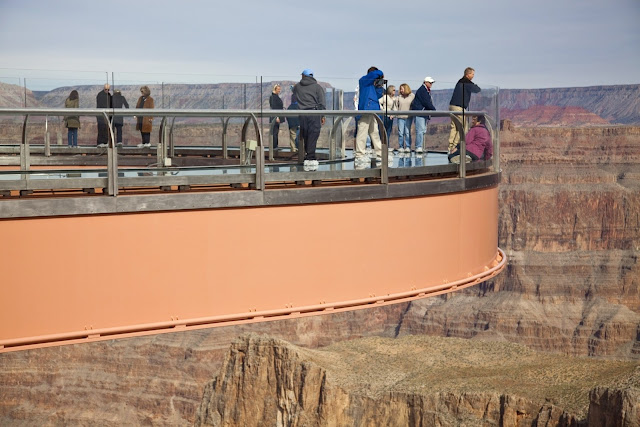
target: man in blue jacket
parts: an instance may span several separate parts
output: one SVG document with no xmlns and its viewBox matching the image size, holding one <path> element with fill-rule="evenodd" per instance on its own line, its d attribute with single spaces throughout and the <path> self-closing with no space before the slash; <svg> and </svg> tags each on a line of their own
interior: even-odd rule
<svg viewBox="0 0 640 427">
<path fill-rule="evenodd" d="M 435 81 L 432 77 L 425 77 L 423 85 L 418 89 L 412 102 L 410 108 L 412 110 L 436 110 L 430 93 L 432 85 Z M 431 116 L 415 116 L 416 142 L 416 154 L 423 154 L 423 142 L 427 127 L 427 123 Z"/>
<path fill-rule="evenodd" d="M 379 99 L 383 96 L 384 88 L 384 76 L 383 72 L 375 67 L 370 67 L 366 75 L 359 79 L 359 91 L 358 110 L 380 110 Z M 361 115 L 358 120 L 356 139 L 356 152 L 355 159 L 356 163 L 365 163 L 367 159 L 365 154 L 367 135 L 369 136 L 372 142 L 377 160 L 381 162 L 381 143 L 377 121 L 372 115 Z"/>
</svg>

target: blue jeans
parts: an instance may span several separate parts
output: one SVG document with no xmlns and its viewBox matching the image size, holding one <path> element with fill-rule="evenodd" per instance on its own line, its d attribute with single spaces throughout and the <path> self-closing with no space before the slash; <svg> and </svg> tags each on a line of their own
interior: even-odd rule
<svg viewBox="0 0 640 427">
<path fill-rule="evenodd" d="M 68 146 L 71 147 L 77 147 L 78 145 L 77 137 L 78 133 L 78 129 L 76 128 L 68 128 Z"/>
<path fill-rule="evenodd" d="M 405 119 L 403 118 L 398 118 L 398 136 L 399 148 L 411 148 L 411 129 L 413 117 L 409 117 Z"/>
<path fill-rule="evenodd" d="M 426 117 L 415 116 L 416 139 L 416 142 L 415 146 L 416 150 L 422 149 L 423 145 L 424 136 L 426 132 L 427 126 L 427 121 Z"/>
</svg>

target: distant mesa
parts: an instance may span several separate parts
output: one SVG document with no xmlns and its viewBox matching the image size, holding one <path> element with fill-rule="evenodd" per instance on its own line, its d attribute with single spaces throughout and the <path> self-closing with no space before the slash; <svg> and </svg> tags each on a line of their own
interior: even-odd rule
<svg viewBox="0 0 640 427">
<path fill-rule="evenodd" d="M 514 127 L 555 126 L 566 127 L 616 125 L 640 125 L 640 84 L 625 85 L 534 89 L 505 89 L 499 91 L 500 119 L 509 119 Z M 158 108 L 201 109 L 252 109 L 267 108 L 273 82 L 257 83 L 181 84 L 149 84 Z M 81 85 L 73 87 L 61 87 L 48 91 L 29 91 L 18 85 L 0 82 L 0 108 L 23 108 L 26 96 L 27 108 L 62 108 L 65 100 L 72 88 L 79 91 L 81 108 L 94 108 L 95 96 L 101 89 L 102 85 Z M 433 90 L 434 105 L 440 110 L 447 110 L 452 90 Z M 135 103 L 139 95 L 139 85 L 123 85 L 118 87 L 130 103 Z M 292 81 L 277 81 L 283 88 L 281 96 L 287 106 L 290 102 Z M 344 109 L 353 109 L 353 92 L 344 92 Z M 471 100 L 471 109 L 492 108 L 484 105 L 482 98 L 476 97 Z M 332 88 L 328 83 L 320 82 L 323 87 Z"/>
<path fill-rule="evenodd" d="M 501 118 L 510 120 L 518 126 L 526 127 L 537 126 L 580 126 L 611 125 L 609 121 L 581 107 L 571 106 L 562 107 L 558 106 L 542 105 L 537 105 L 524 109 L 519 109 L 513 110 L 503 109 L 501 112 Z"/>
</svg>

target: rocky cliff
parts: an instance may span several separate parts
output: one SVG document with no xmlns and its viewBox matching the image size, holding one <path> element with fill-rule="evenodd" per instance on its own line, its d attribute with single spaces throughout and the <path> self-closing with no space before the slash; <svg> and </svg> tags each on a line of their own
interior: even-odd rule
<svg viewBox="0 0 640 427">
<path fill-rule="evenodd" d="M 492 281 L 448 296 L 353 312 L 243 326 L 231 327 L 0 354 L 0 425 L 86 424 L 99 419 L 102 425 L 143 424 L 182 425 L 194 422 L 204 386 L 218 373 L 230 341 L 245 331 L 262 332 L 311 349 L 364 336 L 404 337 L 424 335 L 470 338 L 471 345 L 503 341 L 562 355 L 597 357 L 598 364 L 603 359 L 640 360 L 640 273 L 637 256 L 640 251 L 640 127 L 615 126 L 592 128 L 517 128 L 500 134 L 503 177 L 500 192 L 499 244 L 509 255 L 508 269 Z M 592 401 L 633 401 L 632 395 L 618 395 L 615 388 L 607 392 L 592 392 Z M 593 405 L 593 417 L 608 419 L 610 412 Z M 513 397 L 522 395 L 498 387 L 491 393 Z M 584 393 L 601 384 L 593 381 Z M 560 405 L 571 414 L 579 413 Z M 446 413 L 448 405 L 438 406 Z"/>
<path fill-rule="evenodd" d="M 638 128 L 615 127 L 568 130 L 530 128 L 501 133 L 503 176 L 500 191 L 499 245 L 506 250 L 509 261 L 506 271 L 494 280 L 470 289 L 443 297 L 411 302 L 398 327 L 399 335 L 422 333 L 446 336 L 505 340 L 525 344 L 538 350 L 563 352 L 567 354 L 619 357 L 640 359 L 640 277 L 638 259 L 640 240 L 640 139 Z"/>
<path fill-rule="evenodd" d="M 541 363 L 543 358 L 518 346 L 493 343 L 478 347 L 464 340 L 411 338 L 391 340 L 377 339 L 358 340 L 314 351 L 293 346 L 285 342 L 264 337 L 246 336 L 232 344 L 218 376 L 206 386 L 196 420 L 195 426 L 258 426 L 265 425 L 288 426 L 435 426 L 468 425 L 524 426 L 539 425 L 552 426 L 605 425 L 640 426 L 640 372 L 634 364 L 621 362 L 595 362 L 589 359 L 555 358 Z M 587 390 L 577 391 L 593 380 L 624 384 L 624 389 L 597 388 L 589 395 Z M 562 406 L 569 406 L 574 412 L 567 412 Z M 473 346 L 473 356 L 465 351 Z M 571 383 L 571 393 L 564 390 Z"/>
</svg>

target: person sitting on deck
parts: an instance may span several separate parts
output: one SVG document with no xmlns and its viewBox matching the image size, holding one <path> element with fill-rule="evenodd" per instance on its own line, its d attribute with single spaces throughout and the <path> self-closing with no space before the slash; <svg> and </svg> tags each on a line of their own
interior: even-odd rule
<svg viewBox="0 0 640 427">
<path fill-rule="evenodd" d="M 466 161 L 488 160 L 493 156 L 493 146 L 491 136 L 485 124 L 485 116 L 473 116 L 472 121 L 472 127 L 467 134 L 465 138 L 466 144 Z M 460 147 L 458 143 L 455 150 L 448 157 L 450 162 L 455 163 L 460 163 Z"/>
</svg>

